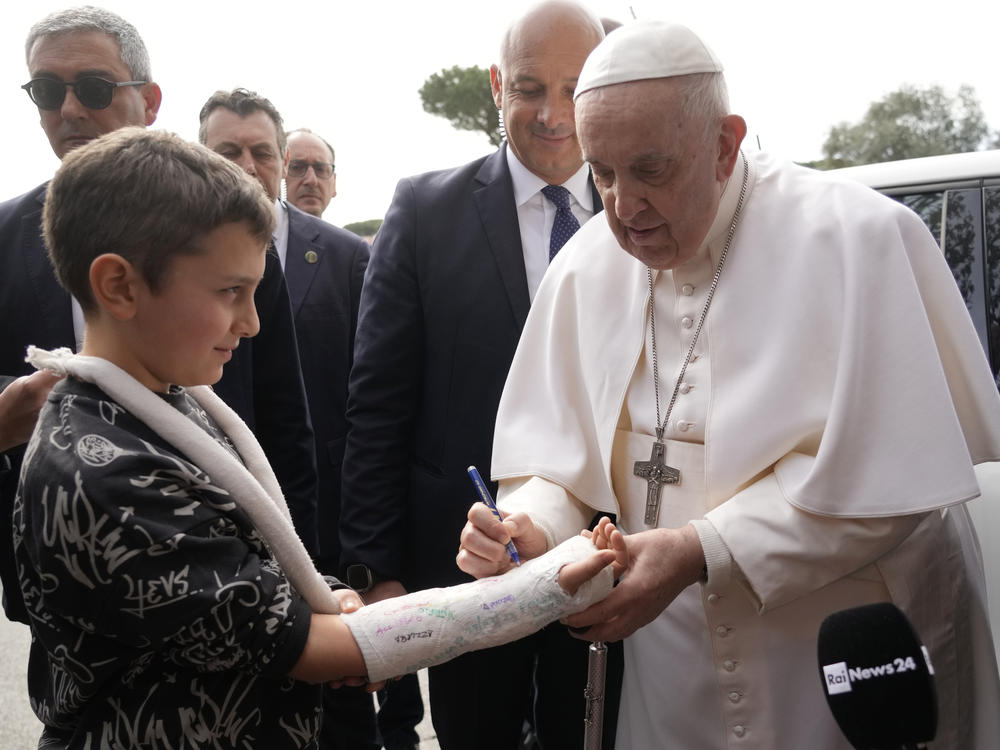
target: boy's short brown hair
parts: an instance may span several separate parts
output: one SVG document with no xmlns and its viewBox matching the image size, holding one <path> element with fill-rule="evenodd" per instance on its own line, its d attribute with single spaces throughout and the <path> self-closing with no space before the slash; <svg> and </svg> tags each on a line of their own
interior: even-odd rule
<svg viewBox="0 0 1000 750">
<path fill-rule="evenodd" d="M 48 187 L 43 215 L 43 233 L 58 281 L 78 300 L 85 313 L 97 309 L 88 274 L 93 260 L 104 253 L 119 254 L 137 268 L 152 291 L 156 292 L 173 257 L 197 253 L 196 239 L 227 223 L 245 222 L 262 245 L 270 240 L 275 222 L 274 207 L 257 181 L 245 174 L 241 168 L 204 147 L 166 132 L 131 127 L 118 130 L 70 152 Z"/>
</svg>

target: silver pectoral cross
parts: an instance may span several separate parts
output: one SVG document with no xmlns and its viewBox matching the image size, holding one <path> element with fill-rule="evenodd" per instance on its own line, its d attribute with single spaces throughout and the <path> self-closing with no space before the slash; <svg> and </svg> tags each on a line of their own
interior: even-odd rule
<svg viewBox="0 0 1000 750">
<path fill-rule="evenodd" d="M 653 443 L 650 459 L 646 461 L 634 461 L 633 475 L 647 480 L 647 496 L 644 519 L 644 523 L 649 526 L 656 526 L 658 519 L 661 487 L 665 484 L 679 484 L 680 474 L 679 470 L 666 464 L 664 459 L 665 451 L 665 444 L 658 439 Z"/>
</svg>

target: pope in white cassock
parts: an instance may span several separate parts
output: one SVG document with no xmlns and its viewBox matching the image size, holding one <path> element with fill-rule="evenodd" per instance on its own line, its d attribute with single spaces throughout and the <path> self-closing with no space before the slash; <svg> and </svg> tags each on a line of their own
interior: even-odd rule
<svg viewBox="0 0 1000 750">
<path fill-rule="evenodd" d="M 625 639 L 626 663 L 617 745 L 618 750 L 752 748 L 771 750 L 849 748 L 826 705 L 816 663 L 817 630 L 828 613 L 888 600 L 903 610 L 930 651 L 939 695 L 940 722 L 934 748 L 1000 748 L 1000 682 L 990 634 L 979 548 L 964 502 L 980 495 L 979 479 L 1000 460 L 1000 398 L 961 297 L 937 244 L 915 213 L 865 187 L 739 149 L 747 125 L 729 111 L 721 63 L 689 29 L 659 22 L 636 22 L 613 32 L 590 54 L 576 87 L 576 129 L 606 210 L 583 227 L 559 255 L 538 291 L 506 385 L 498 416 L 492 467 L 506 520 L 502 525 L 483 507 L 472 508 L 458 555 L 459 566 L 478 576 L 493 574 L 509 565 L 502 542 L 513 539 L 524 557 L 532 557 L 585 527 L 595 510 L 617 513 L 632 560 L 619 586 L 601 603 L 567 620 L 592 640 Z"/>
</svg>

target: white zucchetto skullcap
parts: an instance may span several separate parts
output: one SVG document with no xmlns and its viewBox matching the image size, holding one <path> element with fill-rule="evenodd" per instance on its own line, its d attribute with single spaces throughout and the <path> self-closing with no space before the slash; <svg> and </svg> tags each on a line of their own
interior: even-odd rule
<svg viewBox="0 0 1000 750">
<path fill-rule="evenodd" d="M 644 20 L 630 23 L 614 30 L 588 56 L 579 76 L 574 98 L 591 89 L 632 81 L 679 76 L 698 73 L 714 73 L 723 71 L 723 66 L 717 57 L 697 35 L 685 26 L 658 20 Z"/>
</svg>

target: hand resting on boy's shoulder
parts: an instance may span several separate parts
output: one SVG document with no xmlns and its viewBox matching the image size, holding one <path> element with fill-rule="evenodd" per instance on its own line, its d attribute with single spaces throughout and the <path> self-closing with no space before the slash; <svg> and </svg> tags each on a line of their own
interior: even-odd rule
<svg viewBox="0 0 1000 750">
<path fill-rule="evenodd" d="M 27 442 L 37 420 L 37 416 L 53 385 L 61 378 L 49 372 L 40 371 L 16 378 L 0 392 L 0 453 Z"/>
</svg>

